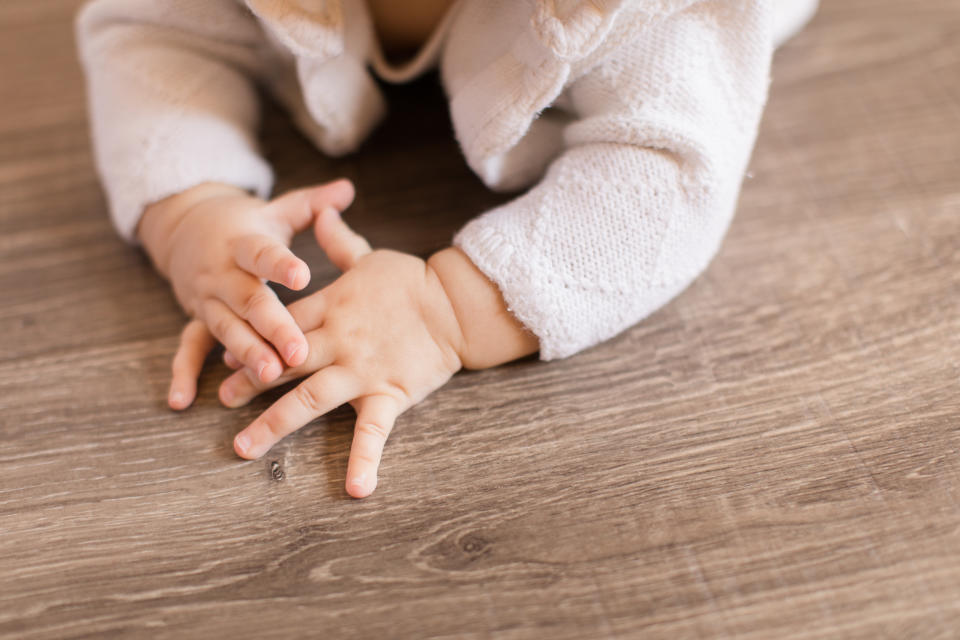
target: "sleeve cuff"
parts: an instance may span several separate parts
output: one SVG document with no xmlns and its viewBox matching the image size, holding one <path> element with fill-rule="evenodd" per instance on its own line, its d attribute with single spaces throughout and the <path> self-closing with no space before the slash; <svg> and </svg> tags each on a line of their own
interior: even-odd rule
<svg viewBox="0 0 960 640">
<path fill-rule="evenodd" d="M 146 153 L 125 156 L 143 158 L 143 165 L 131 166 L 124 162 L 99 163 L 112 168 L 101 176 L 105 185 L 112 219 L 119 234 L 129 243 L 137 244 L 135 231 L 140 218 L 148 205 L 206 182 L 218 182 L 237 186 L 265 199 L 270 195 L 274 180 L 273 171 L 267 162 L 254 151 L 246 137 L 237 134 L 230 124 L 212 118 L 196 118 L 194 122 L 184 124 L 177 133 L 177 141 L 191 141 L 174 147 L 163 141 L 170 137 L 162 136 L 144 140 Z"/>
</svg>

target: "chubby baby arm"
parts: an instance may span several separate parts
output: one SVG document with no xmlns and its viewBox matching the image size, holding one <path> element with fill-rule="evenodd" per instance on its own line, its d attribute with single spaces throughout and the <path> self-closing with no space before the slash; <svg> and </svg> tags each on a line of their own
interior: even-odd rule
<svg viewBox="0 0 960 640">
<path fill-rule="evenodd" d="M 178 0 L 90 0 L 76 16 L 76 41 L 87 84 L 95 156 L 116 228 L 124 239 L 145 244 L 159 271 L 171 280 L 180 303 L 199 320 L 189 324 L 185 336 L 205 355 L 215 342 L 208 329 L 267 379 L 283 369 L 277 353 L 260 336 L 272 342 L 290 363 L 305 358 L 303 335 L 259 278 L 269 278 L 295 288 L 305 285 L 309 270 L 285 250 L 292 227 L 310 225 L 294 197 L 283 202 L 292 208 L 265 202 L 273 183 L 273 172 L 260 152 L 257 139 L 260 111 L 257 82 L 269 80 L 278 70 L 264 52 L 270 41 L 254 13 L 236 0 L 185 2 Z M 194 398 L 196 377 L 204 355 L 192 360 L 176 360 L 169 401 L 174 408 L 185 408 Z"/>
<path fill-rule="evenodd" d="M 288 369 L 276 381 L 264 382 L 248 367 L 234 373 L 221 385 L 220 396 L 225 405 L 234 407 L 246 404 L 261 391 L 304 376 L 311 376 L 284 396 L 235 437 L 236 452 L 247 459 L 260 457 L 282 438 L 347 401 L 358 411 L 347 474 L 346 490 L 354 497 L 365 497 L 374 490 L 383 447 L 397 417 L 450 379 L 458 369 L 489 367 L 536 352 L 538 339 L 517 322 L 505 307 L 497 289 L 458 248 L 446 248 L 424 261 L 416 256 L 388 250 L 374 250 L 344 223 L 335 210 L 327 209 L 318 218 L 316 228 L 319 242 L 343 275 L 323 290 L 296 302 L 289 307 L 311 346 L 305 363 Z M 181 351 L 192 351 L 185 342 Z"/>
<path fill-rule="evenodd" d="M 177 299 L 187 313 L 196 319 L 186 327 L 182 340 L 194 345 L 189 357 L 175 357 L 173 364 L 173 376 L 168 400 L 172 408 L 181 409 L 189 405 L 196 394 L 196 380 L 204 359 L 216 340 L 222 343 L 262 380 L 271 380 L 282 374 L 283 364 L 300 365 L 307 356 L 307 341 L 287 310 L 264 281 L 269 280 L 299 291 L 309 282 L 309 268 L 287 248 L 294 234 L 311 225 L 316 210 L 323 206 L 347 207 L 353 199 L 354 191 L 350 181 L 340 180 L 322 186 L 298 190 L 267 202 L 227 184 L 206 183 L 148 207 L 136 231 L 159 272 L 170 280 Z"/>
</svg>

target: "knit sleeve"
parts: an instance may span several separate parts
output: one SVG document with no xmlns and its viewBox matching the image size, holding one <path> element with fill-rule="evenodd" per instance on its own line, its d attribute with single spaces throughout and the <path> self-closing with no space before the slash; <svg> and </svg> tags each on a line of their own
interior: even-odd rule
<svg viewBox="0 0 960 640">
<path fill-rule="evenodd" d="M 263 44 L 263 34 L 253 15 L 235 0 L 93 0 L 78 13 L 75 27 L 80 59 L 86 75 L 87 92 L 96 165 L 108 197 L 112 219 L 122 237 L 134 242 L 135 227 L 146 205 L 207 181 L 231 183 L 266 198 L 273 184 L 272 170 L 257 151 L 256 130 L 259 118 L 259 103 L 253 78 L 259 65 L 257 51 Z"/>
<path fill-rule="evenodd" d="M 772 45 L 772 24 L 769 2 L 760 0 L 694 2 L 682 10 L 644 23 L 623 46 L 567 88 L 577 118 L 563 130 L 563 149 L 537 185 L 523 195 L 476 218 L 456 234 L 454 241 L 499 288 L 510 311 L 540 339 L 542 360 L 565 357 L 610 338 L 657 310 L 691 283 L 714 256 L 731 220 L 766 98 Z"/>
</svg>

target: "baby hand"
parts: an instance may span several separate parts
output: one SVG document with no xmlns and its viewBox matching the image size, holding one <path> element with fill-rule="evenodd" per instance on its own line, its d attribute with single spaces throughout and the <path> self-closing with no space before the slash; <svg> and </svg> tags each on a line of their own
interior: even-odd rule
<svg viewBox="0 0 960 640">
<path fill-rule="evenodd" d="M 170 279 L 175 295 L 187 313 L 195 318 L 185 330 L 181 341 L 194 345 L 193 351 L 175 357 L 168 401 L 177 410 L 190 405 L 196 393 L 196 379 L 215 338 L 263 381 L 273 380 L 284 371 L 278 352 L 291 367 L 302 364 L 307 357 L 308 344 L 299 327 L 275 294 L 261 279 L 274 281 L 297 291 L 309 284 L 310 268 L 287 248 L 294 234 L 308 227 L 322 206 L 346 208 L 355 196 L 351 182 L 342 179 L 322 186 L 291 192 L 268 203 L 224 184 L 196 197 L 187 207 L 171 206 L 156 212 L 148 211 L 141 223 L 140 235 L 159 271 Z"/>
<path fill-rule="evenodd" d="M 310 352 L 305 361 L 286 370 L 277 380 L 265 381 L 246 368 L 231 375 L 220 387 L 221 402 L 230 407 L 241 406 L 265 389 L 308 375 L 307 379 L 276 402 L 236 436 L 234 444 L 237 454 L 250 460 L 262 456 L 281 438 L 348 401 L 358 412 L 347 472 L 347 490 L 353 497 L 365 497 L 374 491 L 383 447 L 398 415 L 447 382 L 461 367 L 460 351 L 463 339 L 457 317 L 437 274 L 421 258 L 390 250 L 372 250 L 366 240 L 350 230 L 333 208 L 320 212 L 316 225 L 318 240 L 334 264 L 344 272 L 336 281 L 317 293 L 293 303 L 289 308 L 296 322 L 304 329 Z"/>
</svg>

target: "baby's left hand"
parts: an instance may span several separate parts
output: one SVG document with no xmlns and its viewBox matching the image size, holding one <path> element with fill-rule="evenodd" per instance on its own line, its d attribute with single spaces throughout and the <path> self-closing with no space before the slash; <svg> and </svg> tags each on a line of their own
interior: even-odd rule
<svg viewBox="0 0 960 640">
<path fill-rule="evenodd" d="M 237 435 L 233 444 L 238 455 L 252 460 L 263 455 L 280 439 L 347 401 L 356 409 L 357 419 L 347 472 L 347 491 L 356 498 L 370 495 L 377 484 L 377 471 L 385 443 L 397 416 L 447 382 L 462 366 L 460 355 L 464 337 L 450 301 L 435 271 L 418 257 L 390 250 L 372 250 L 366 240 L 352 231 L 332 207 L 321 211 L 315 226 L 320 245 L 343 274 L 326 288 L 290 305 L 289 309 L 308 340 L 309 354 L 303 365 L 287 369 L 279 379 L 265 384 L 246 369 L 239 370 L 221 384 L 220 400 L 229 407 L 241 406 L 266 389 L 306 375 L 311 376 L 280 399 Z"/>
</svg>

